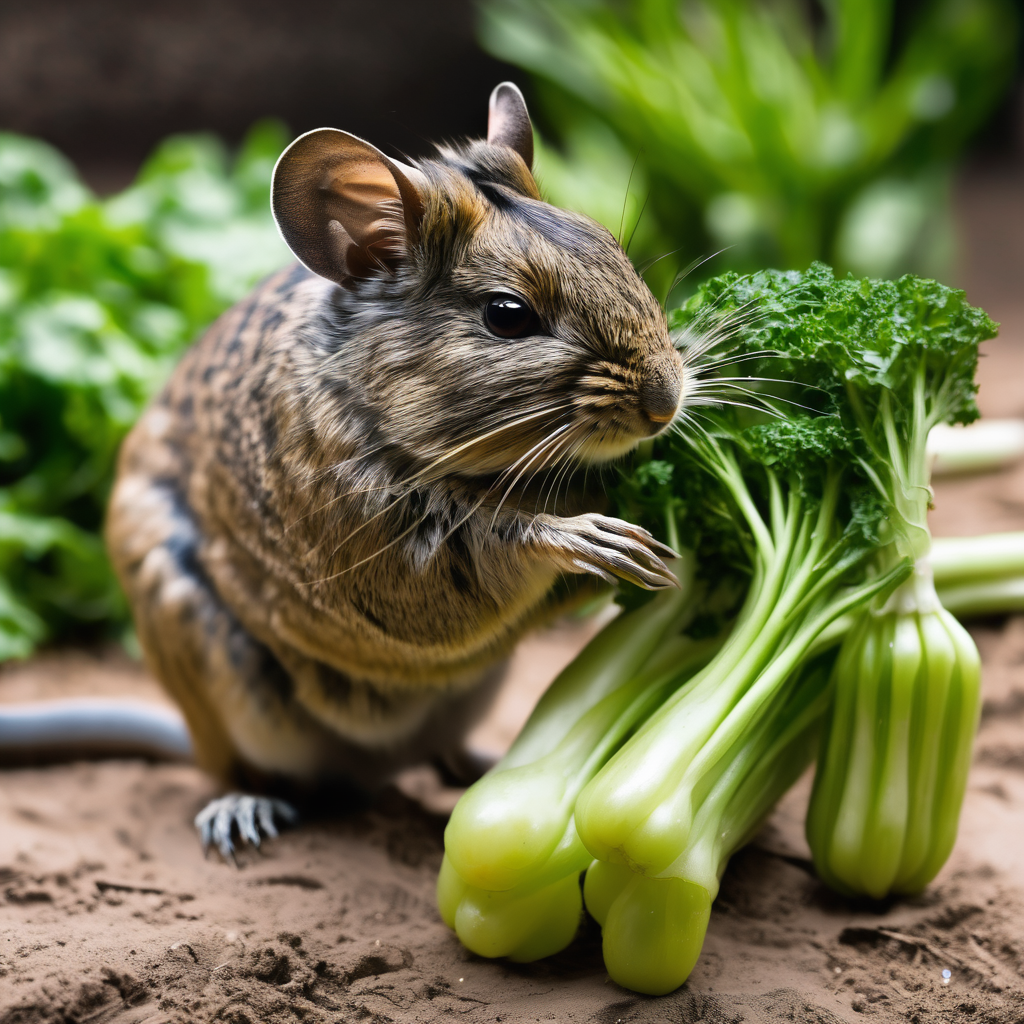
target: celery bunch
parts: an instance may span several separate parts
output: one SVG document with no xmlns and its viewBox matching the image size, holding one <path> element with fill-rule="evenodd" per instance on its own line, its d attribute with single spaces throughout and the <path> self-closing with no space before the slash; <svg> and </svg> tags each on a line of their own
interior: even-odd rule
<svg viewBox="0 0 1024 1024">
<path fill-rule="evenodd" d="M 575 934 L 582 906 L 578 878 L 593 859 L 578 837 L 573 818 L 576 797 L 620 744 L 674 688 L 706 662 L 717 645 L 716 639 L 695 640 L 680 634 L 692 618 L 696 595 L 691 560 L 683 558 L 674 566 L 682 589 L 660 593 L 644 606 L 621 615 L 595 637 L 549 688 L 505 758 L 469 790 L 456 807 L 446 831 L 446 854 L 439 881 L 438 898 L 442 915 L 467 947 L 482 955 L 529 961 L 565 948 Z"/>
<path fill-rule="evenodd" d="M 928 438 L 934 426 L 977 418 L 973 381 L 978 335 L 991 329 L 985 317 L 939 286 L 914 283 L 903 288 L 902 300 L 896 304 L 891 340 L 853 350 L 836 368 L 842 372 L 850 418 L 864 447 L 857 456 L 880 496 L 890 504 L 888 524 L 892 539 L 874 558 L 881 573 L 897 558 L 912 560 L 914 573 L 887 601 L 859 613 L 836 660 L 834 703 L 826 730 L 807 822 L 807 834 L 819 874 L 839 891 L 880 898 L 892 892 L 918 892 L 936 875 L 953 847 L 980 707 L 980 657 L 968 633 L 940 603 L 934 584 L 927 513 L 931 501 Z M 884 321 L 876 329 L 884 339 L 888 327 Z"/>
<path fill-rule="evenodd" d="M 936 422 L 967 422 L 976 416 L 973 381 L 979 341 L 994 334 L 993 324 L 955 291 L 908 276 L 893 283 L 837 279 L 822 265 L 801 273 L 729 274 L 706 284 L 671 320 L 694 365 L 691 402 L 706 408 L 626 473 L 614 493 L 621 514 L 643 523 L 686 551 L 683 593 L 658 596 L 617 618 L 552 686 L 504 762 L 468 792 L 451 818 L 439 891 L 443 915 L 472 950 L 526 960 L 552 952 L 570 942 L 579 912 L 575 880 L 587 867 L 586 907 L 603 926 L 605 964 L 614 980 L 641 992 L 666 993 L 683 982 L 698 957 L 718 881 L 731 853 L 746 841 L 781 794 L 814 758 L 823 729 L 825 737 L 808 834 L 823 878 L 845 891 L 874 895 L 922 887 L 935 874 L 953 843 L 977 710 L 977 655 L 968 636 L 939 603 L 929 568 L 927 433 Z"/>
</svg>

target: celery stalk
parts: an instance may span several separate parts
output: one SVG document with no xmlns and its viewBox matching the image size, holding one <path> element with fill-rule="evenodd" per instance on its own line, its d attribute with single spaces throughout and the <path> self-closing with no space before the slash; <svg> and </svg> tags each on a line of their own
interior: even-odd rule
<svg viewBox="0 0 1024 1024">
<path fill-rule="evenodd" d="M 467 947 L 484 956 L 506 956 L 523 961 L 552 954 L 572 939 L 579 919 L 578 878 L 593 858 L 578 838 L 571 811 L 577 792 L 628 731 L 709 658 L 719 641 L 668 640 L 642 673 L 582 716 L 579 730 L 574 730 L 555 751 L 534 764 L 505 771 L 501 787 L 486 787 L 488 806 L 470 805 L 469 812 L 446 831 L 447 851 L 438 885 L 438 900 L 442 916 Z M 562 831 L 553 844 L 529 842 L 539 830 L 526 834 L 527 843 L 517 843 L 515 830 L 498 827 L 501 807 L 509 808 L 508 821 L 530 830 L 529 807 L 537 809 L 536 819 L 552 831 L 560 824 Z M 573 890 L 578 894 L 575 909 L 566 894 Z M 594 735 L 601 724 L 608 728 L 603 736 Z M 459 864 L 469 864 L 465 872 L 459 870 Z"/>
<path fill-rule="evenodd" d="M 980 536 L 933 538 L 929 558 L 938 594 L 943 607 L 959 617 L 1024 611 L 1024 532 L 1008 532 Z"/>
<path fill-rule="evenodd" d="M 469 788 L 457 804 L 445 832 L 446 853 L 453 867 L 470 886 L 498 891 L 519 886 L 544 865 L 565 834 L 578 791 L 646 714 L 653 710 L 676 675 L 677 666 L 691 656 L 702 657 L 701 648 L 685 638 L 675 638 L 666 651 L 658 651 L 659 642 L 686 623 L 692 603 L 692 568 L 681 592 L 665 591 L 637 610 L 622 615 L 607 625 L 549 687 L 507 755 L 485 776 Z M 657 651 L 653 671 L 641 671 Z"/>
<path fill-rule="evenodd" d="M 527 960 L 549 955 L 569 942 L 576 931 L 580 913 L 579 876 L 592 859 L 576 834 L 572 813 L 580 789 L 641 721 L 710 658 L 721 642 L 714 638 L 698 641 L 676 634 L 688 621 L 693 595 L 666 592 L 610 623 L 590 644 L 578 660 L 552 684 L 506 758 L 466 793 L 456 807 L 445 834 L 446 854 L 438 884 L 438 901 L 443 917 L 467 947 L 482 955 Z"/>
<path fill-rule="evenodd" d="M 937 588 L 941 604 L 959 618 L 1024 611 L 1024 576 L 1003 579 L 991 579 L 959 584 L 947 585 Z"/>
<path fill-rule="evenodd" d="M 937 605 L 933 609 L 863 614 L 840 648 L 835 669 L 835 694 L 807 820 L 807 833 L 819 874 L 830 885 L 843 893 L 880 898 L 890 893 L 918 892 L 934 877 L 952 850 L 969 768 L 971 747 L 980 711 L 980 663 L 974 643 L 952 614 Z"/>
<path fill-rule="evenodd" d="M 827 707 L 830 654 L 811 663 L 789 683 L 786 693 L 731 752 L 700 801 L 690 836 L 673 864 L 657 877 L 648 877 L 619 864 L 597 861 L 589 868 L 583 892 L 588 910 L 601 925 L 605 965 L 612 979 L 629 989 L 655 995 L 671 992 L 686 979 L 699 957 L 720 879 L 731 854 L 750 838 L 772 806 L 814 758 L 818 733 Z"/>
<path fill-rule="evenodd" d="M 765 471 L 773 498 L 770 522 L 762 521 L 735 462 L 723 448 L 709 442 L 707 458 L 733 493 L 758 542 L 758 571 L 732 634 L 720 652 L 689 686 L 673 695 L 606 764 L 578 797 L 575 820 L 581 839 L 597 859 L 619 863 L 650 876 L 661 874 L 678 857 L 694 825 L 698 795 L 714 778 L 720 761 L 768 714 L 822 631 L 845 612 L 897 584 L 910 569 L 899 562 L 889 572 L 851 588 L 843 585 L 845 573 L 865 555 L 862 549 L 853 549 L 835 521 L 835 506 L 841 492 L 841 475 L 830 473 L 816 506 L 807 507 L 802 488 L 794 483 L 785 490 L 772 471 Z"/>
<path fill-rule="evenodd" d="M 937 588 L 944 588 L 987 580 L 1024 577 L 1024 531 L 1017 531 L 977 536 L 932 538 L 929 561 Z"/>
<path fill-rule="evenodd" d="M 1009 465 L 1024 457 L 1024 419 L 984 419 L 966 426 L 954 426 L 943 423 L 936 424 L 929 433 L 927 448 L 933 476 L 951 475 L 989 471 Z"/>
</svg>

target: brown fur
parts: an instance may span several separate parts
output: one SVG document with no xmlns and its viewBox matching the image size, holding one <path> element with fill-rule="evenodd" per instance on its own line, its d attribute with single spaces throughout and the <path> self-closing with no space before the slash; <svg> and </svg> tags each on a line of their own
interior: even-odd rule
<svg viewBox="0 0 1024 1024">
<path fill-rule="evenodd" d="M 543 604 L 560 573 L 590 572 L 664 586 L 665 572 L 644 531 L 592 514 L 598 500 L 575 489 L 551 510 L 549 468 L 613 458 L 661 428 L 647 413 L 682 381 L 681 361 L 670 343 L 662 311 L 608 231 L 586 218 L 544 205 L 525 161 L 510 147 L 476 142 L 446 149 L 408 170 L 422 208 L 399 243 L 376 246 L 389 264 L 358 280 L 339 269 L 335 283 L 295 265 L 277 274 L 217 321 L 183 359 L 164 391 L 125 441 L 108 521 L 107 542 L 130 601 L 147 661 L 185 711 L 202 764 L 226 779 L 250 769 L 308 782 L 338 775 L 369 786 L 405 763 L 452 751 L 488 696 L 487 680 Z M 512 341 L 492 336 L 482 320 L 486 295 L 511 291 L 528 300 L 539 317 L 541 333 Z M 390 198 L 386 230 L 405 230 Z M 351 255 L 360 238 L 323 233 L 342 238 Z"/>
</svg>

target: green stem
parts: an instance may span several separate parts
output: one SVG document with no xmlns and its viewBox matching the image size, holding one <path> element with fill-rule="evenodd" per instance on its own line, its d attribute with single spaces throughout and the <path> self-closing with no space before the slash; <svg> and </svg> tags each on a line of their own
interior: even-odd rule
<svg viewBox="0 0 1024 1024">
<path fill-rule="evenodd" d="M 617 983 L 648 994 L 668 993 L 684 981 L 699 957 L 721 875 L 730 854 L 747 840 L 773 804 L 812 760 L 820 724 L 825 712 L 830 658 L 826 658 L 799 674 L 790 687 L 790 697 L 777 700 L 772 713 L 763 717 L 731 754 L 725 768 L 701 802 L 692 836 L 677 860 L 659 877 L 647 877 L 606 862 L 595 862 L 587 872 L 585 895 L 588 908 L 602 926 L 602 943 L 606 968 Z"/>
<path fill-rule="evenodd" d="M 769 667 L 754 681 L 715 731 L 711 739 L 694 759 L 684 778 L 684 787 L 689 782 L 691 786 L 738 742 L 744 731 L 763 709 L 769 709 L 787 680 L 805 659 L 814 642 L 826 627 L 852 609 L 865 604 L 875 595 L 890 588 L 909 572 L 909 566 L 899 566 L 886 576 L 843 595 L 807 621 L 793 637 L 784 641 L 782 654 L 771 661 Z"/>
<path fill-rule="evenodd" d="M 521 887 L 540 873 L 554 871 L 549 862 L 565 839 L 578 793 L 637 726 L 678 687 L 709 660 L 722 643 L 718 637 L 698 642 L 688 637 L 667 635 L 685 625 L 689 603 L 676 595 L 668 595 L 611 622 L 583 653 L 598 651 L 604 660 L 596 664 L 593 657 L 583 659 L 593 679 L 580 678 L 580 666 L 574 662 L 550 687 L 507 756 L 464 794 L 455 808 L 445 832 L 446 852 L 455 871 L 473 888 L 498 891 Z"/>
<path fill-rule="evenodd" d="M 1024 611 L 1024 576 L 1005 579 L 983 580 L 976 583 L 953 584 L 937 587 L 938 597 L 943 607 L 959 618 L 975 616 L 994 615 Z"/>
<path fill-rule="evenodd" d="M 715 659 L 646 722 L 585 788 L 576 804 L 576 820 L 581 839 L 597 858 L 625 865 L 649 875 L 657 875 L 676 859 L 692 828 L 693 800 L 708 783 L 717 764 L 744 735 L 802 660 L 821 631 L 846 612 L 899 583 L 911 569 L 902 562 L 882 576 L 855 589 L 828 594 L 827 589 L 809 606 L 803 600 L 822 575 L 829 577 L 830 559 L 814 559 L 833 537 L 828 500 L 823 501 L 818 531 L 808 530 L 798 492 L 791 492 L 785 514 L 775 514 L 774 556 L 766 564 L 763 591 L 751 593 L 732 636 Z M 838 489 L 838 475 L 832 478 L 831 487 Z M 835 557 L 842 561 L 841 549 L 835 549 Z M 757 611 L 746 614 L 751 603 Z M 834 588 L 839 576 L 830 577 Z"/>
<path fill-rule="evenodd" d="M 769 711 L 727 757 L 727 766 L 703 800 L 695 819 L 691 841 L 662 876 L 684 878 L 702 885 L 715 899 L 719 880 L 732 853 L 745 843 L 777 800 L 813 760 L 817 733 L 827 709 L 829 672 L 832 660 L 830 656 L 806 665 L 791 678 L 785 694 L 781 692 Z"/>
<path fill-rule="evenodd" d="M 692 554 L 686 552 L 674 567 L 682 589 L 663 591 L 641 607 L 620 615 L 597 634 L 547 689 L 499 767 L 503 769 L 529 763 L 555 749 L 583 714 L 640 670 L 665 636 L 680 631 L 691 612 L 695 597 L 693 579 L 694 562 Z"/>
<path fill-rule="evenodd" d="M 934 538 L 929 558 L 937 587 L 1005 578 L 1024 577 L 1024 531 L 968 537 Z"/>
</svg>

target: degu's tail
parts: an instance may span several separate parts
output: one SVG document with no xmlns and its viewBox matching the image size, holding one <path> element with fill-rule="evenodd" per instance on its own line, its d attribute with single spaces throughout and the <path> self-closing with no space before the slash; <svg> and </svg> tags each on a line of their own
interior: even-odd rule
<svg viewBox="0 0 1024 1024">
<path fill-rule="evenodd" d="M 192 742 L 184 719 L 176 710 L 148 702 L 127 699 L 81 698 L 0 705 L 0 766 L 39 764 L 114 757 L 139 757 L 151 760 L 189 762 L 194 758 Z"/>
</svg>

